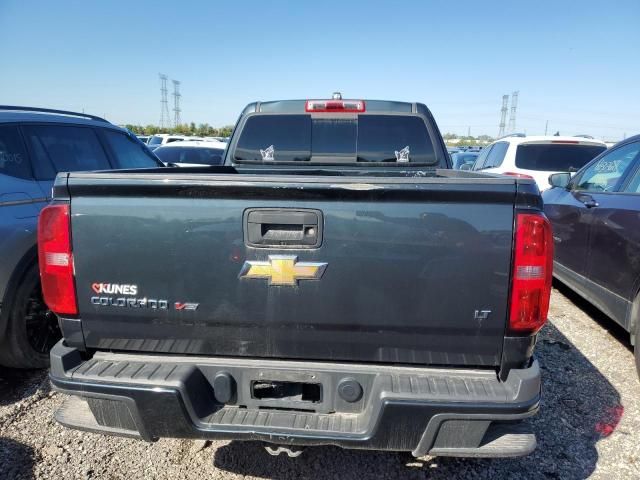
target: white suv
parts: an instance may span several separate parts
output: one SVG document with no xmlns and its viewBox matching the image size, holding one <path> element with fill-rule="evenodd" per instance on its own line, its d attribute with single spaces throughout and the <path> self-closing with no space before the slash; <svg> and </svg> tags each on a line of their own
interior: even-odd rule
<svg viewBox="0 0 640 480">
<path fill-rule="evenodd" d="M 482 150 L 473 166 L 473 170 L 535 179 L 540 191 L 550 188 L 548 178 L 552 173 L 567 172 L 574 173 L 607 148 L 605 142 L 586 137 L 546 136 L 526 136 L 522 134 L 515 134 L 497 140 Z"/>
</svg>

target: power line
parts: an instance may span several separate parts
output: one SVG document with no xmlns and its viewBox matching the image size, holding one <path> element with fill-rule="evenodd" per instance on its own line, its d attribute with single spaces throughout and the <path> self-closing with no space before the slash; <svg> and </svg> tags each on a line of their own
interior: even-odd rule
<svg viewBox="0 0 640 480">
<path fill-rule="evenodd" d="M 160 128 L 164 129 L 169 127 L 170 119 L 168 105 L 168 94 L 167 83 L 168 77 L 164 74 L 159 74 L 161 89 L 160 87 L 161 96 L 160 105 L 161 109 L 160 124 Z"/>
</svg>

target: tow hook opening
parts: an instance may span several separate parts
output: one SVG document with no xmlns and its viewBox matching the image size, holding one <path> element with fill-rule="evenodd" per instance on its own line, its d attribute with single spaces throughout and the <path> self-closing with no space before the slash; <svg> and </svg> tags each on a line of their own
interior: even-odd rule
<svg viewBox="0 0 640 480">
<path fill-rule="evenodd" d="M 304 452 L 304 447 L 297 447 L 269 446 L 265 446 L 265 450 L 272 456 L 278 456 L 282 453 L 284 453 L 290 458 L 295 458 L 300 456 Z"/>
<path fill-rule="evenodd" d="M 322 401 L 322 391 L 321 384 L 315 383 L 294 382 L 266 380 L 260 380 L 258 381 L 253 381 L 251 385 L 251 394 L 253 398 L 260 400 L 280 400 L 306 402 L 317 403 Z"/>
</svg>

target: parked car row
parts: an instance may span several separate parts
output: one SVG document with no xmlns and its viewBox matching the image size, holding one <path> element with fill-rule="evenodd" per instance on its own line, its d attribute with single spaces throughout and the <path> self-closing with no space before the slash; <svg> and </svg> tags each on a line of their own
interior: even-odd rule
<svg viewBox="0 0 640 480">
<path fill-rule="evenodd" d="M 147 135 L 137 135 L 138 138 L 149 147 L 152 151 L 159 147 L 167 145 L 174 142 L 190 142 L 194 141 L 205 142 L 210 142 L 208 141 L 225 143 L 229 139 L 226 137 L 204 137 L 162 133 L 161 134 Z"/>
<path fill-rule="evenodd" d="M 152 151 L 162 146 L 175 142 L 201 141 L 204 139 L 201 137 L 180 135 L 168 134 L 155 134 L 149 138 L 148 143 L 147 141 L 148 146 Z"/>
<path fill-rule="evenodd" d="M 166 165 L 170 164 L 183 167 L 190 166 L 199 166 L 206 165 L 213 166 L 222 164 L 223 156 L 227 144 L 219 141 L 180 141 L 169 143 L 154 150 L 155 155 Z"/>
<path fill-rule="evenodd" d="M 138 139 L 144 142 L 165 165 L 179 166 L 183 167 L 192 166 L 211 166 L 220 165 L 222 161 L 222 155 L 226 146 L 227 137 L 202 137 L 167 134 L 157 134 L 152 136 L 141 135 L 137 135 Z"/>
</svg>

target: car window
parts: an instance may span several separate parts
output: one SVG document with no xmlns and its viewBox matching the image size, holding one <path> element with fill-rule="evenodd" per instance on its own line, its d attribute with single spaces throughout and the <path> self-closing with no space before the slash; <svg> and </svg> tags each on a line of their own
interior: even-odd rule
<svg viewBox="0 0 640 480">
<path fill-rule="evenodd" d="M 28 179 L 32 178 L 32 174 L 25 148 L 20 132 L 16 126 L 2 126 L 0 129 L 0 174 L 24 179 Z"/>
<path fill-rule="evenodd" d="M 346 118 L 315 118 L 310 115 L 263 115 L 248 117 L 234 153 L 234 160 L 255 162 L 268 161 L 282 162 L 299 161 L 326 161 L 413 163 L 434 164 L 437 160 L 425 122 L 419 116 L 377 115 L 362 115 Z"/>
<path fill-rule="evenodd" d="M 157 136 L 153 136 L 149 139 L 148 144 L 151 145 L 160 145 L 162 142 L 162 138 L 164 137 Z"/>
<path fill-rule="evenodd" d="M 358 120 L 357 139 L 357 149 L 358 161 L 381 162 L 398 162 L 403 150 L 407 152 L 408 162 L 415 163 L 432 164 L 436 162 L 436 158 L 433 146 L 424 121 L 420 117 L 414 116 L 366 115 L 361 115 Z"/>
<path fill-rule="evenodd" d="M 265 160 L 292 161 L 309 161 L 311 156 L 311 115 L 263 115 L 248 118 L 234 153 L 234 158 L 239 161 L 261 161 Z"/>
<path fill-rule="evenodd" d="M 473 168 L 473 170 L 480 170 L 483 168 L 488 155 L 493 148 L 493 145 L 490 146 L 482 150 L 475 162 Z"/>
<path fill-rule="evenodd" d="M 185 139 L 178 137 L 171 137 L 167 139 L 166 143 L 170 143 L 178 141 L 184 141 Z"/>
<path fill-rule="evenodd" d="M 576 172 L 606 149 L 606 145 L 586 145 L 559 143 L 543 144 L 525 144 L 518 145 L 516 153 L 515 162 L 516 167 L 527 170 L 542 171 L 572 172 Z"/>
<path fill-rule="evenodd" d="M 183 149 L 179 147 L 160 147 L 154 150 L 154 154 L 163 162 L 168 163 L 180 163 L 181 153 Z"/>
<path fill-rule="evenodd" d="M 153 168 L 158 166 L 158 163 L 141 143 L 125 133 L 108 129 L 102 129 L 107 141 L 113 152 L 115 164 L 113 168 Z"/>
<path fill-rule="evenodd" d="M 358 135 L 357 124 L 357 120 L 353 119 L 317 119 L 312 121 L 312 130 L 311 134 L 312 142 L 312 156 L 319 160 L 323 157 L 344 157 L 351 158 L 354 162 L 357 157 L 357 139 Z"/>
<path fill-rule="evenodd" d="M 640 155 L 637 155 L 634 161 L 632 168 L 636 166 L 636 170 L 628 185 L 624 190 L 625 192 L 634 193 L 640 193 L 640 168 L 637 167 L 640 165 Z M 636 142 L 635 145 L 640 153 L 640 142 Z"/>
<path fill-rule="evenodd" d="M 494 168 L 499 167 L 502 163 L 509 145 L 509 142 L 497 142 L 488 154 L 485 162 L 483 168 Z"/>
<path fill-rule="evenodd" d="M 577 190 L 593 192 L 608 192 L 616 190 L 620 181 L 640 151 L 640 142 L 634 142 L 609 152 L 587 167 L 585 171 L 579 176 L 574 183 Z"/>
<path fill-rule="evenodd" d="M 57 172 L 102 170 L 112 168 L 99 141 L 96 134 L 92 128 L 56 125 L 23 126 L 23 128 L 34 153 L 34 169 L 36 176 L 39 180 L 49 180 L 54 178 Z"/>
</svg>

